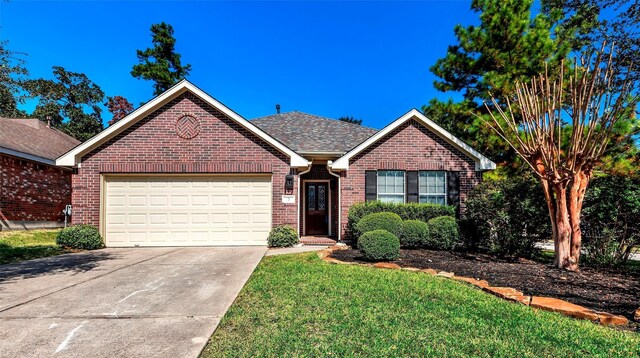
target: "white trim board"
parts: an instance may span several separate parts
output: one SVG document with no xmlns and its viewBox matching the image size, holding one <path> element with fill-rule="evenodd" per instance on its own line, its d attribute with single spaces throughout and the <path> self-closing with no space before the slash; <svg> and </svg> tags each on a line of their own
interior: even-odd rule
<svg viewBox="0 0 640 358">
<path fill-rule="evenodd" d="M 368 139 L 351 150 L 335 161 L 330 169 L 340 171 L 349 169 L 349 163 L 350 159 L 384 137 L 398 127 L 411 119 L 415 119 L 435 134 L 464 153 L 475 161 L 475 171 L 492 170 L 496 168 L 496 164 L 438 125 L 416 109 L 413 109 L 373 135 Z"/>
<path fill-rule="evenodd" d="M 208 104 L 219 110 L 240 125 L 268 143 L 289 157 L 291 167 L 307 167 L 310 162 L 260 129 L 256 126 L 186 80 L 182 80 L 171 88 L 131 113 L 121 120 L 110 126 L 87 141 L 79 145 L 63 155 L 56 160 L 56 164 L 62 166 L 73 166 L 78 164 L 82 156 L 112 138 L 121 133 L 129 127 L 145 117 L 166 103 L 185 92 L 190 92 L 203 100 Z"/>
</svg>

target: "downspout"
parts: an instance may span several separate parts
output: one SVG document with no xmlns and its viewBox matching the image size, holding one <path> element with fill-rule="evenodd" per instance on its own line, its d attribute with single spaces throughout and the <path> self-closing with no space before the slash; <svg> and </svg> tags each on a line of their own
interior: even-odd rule
<svg viewBox="0 0 640 358">
<path fill-rule="evenodd" d="M 300 225 L 301 199 L 301 176 L 309 172 L 312 168 L 312 164 L 313 160 L 312 160 L 310 161 L 309 162 L 308 169 L 302 172 L 298 172 L 298 196 L 297 217 L 297 231 L 300 237 L 302 236 Z"/>
<path fill-rule="evenodd" d="M 338 183 L 337 187 L 338 193 L 338 218 L 337 239 L 338 243 L 341 243 L 341 234 L 342 230 L 341 223 L 342 210 L 341 203 L 341 177 L 340 175 L 335 173 L 331 170 L 331 166 L 333 165 L 333 161 L 327 161 L 327 169 L 329 173 L 333 176 L 338 178 Z"/>
</svg>

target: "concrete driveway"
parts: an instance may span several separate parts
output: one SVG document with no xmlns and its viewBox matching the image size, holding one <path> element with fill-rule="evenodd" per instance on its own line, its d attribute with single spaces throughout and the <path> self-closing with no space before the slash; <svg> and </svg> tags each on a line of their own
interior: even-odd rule
<svg viewBox="0 0 640 358">
<path fill-rule="evenodd" d="M 139 357 L 196 357 L 202 349 L 244 284 L 266 252 L 266 248 L 257 247 L 210 248 L 153 248 L 107 249 L 36 260 L 0 267 L 0 357 L 111 357 L 116 356 Z"/>
</svg>

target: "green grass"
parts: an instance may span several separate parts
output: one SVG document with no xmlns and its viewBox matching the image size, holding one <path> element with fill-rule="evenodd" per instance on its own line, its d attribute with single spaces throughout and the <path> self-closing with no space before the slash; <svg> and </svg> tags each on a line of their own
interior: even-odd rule
<svg viewBox="0 0 640 358">
<path fill-rule="evenodd" d="M 534 310 L 528 307 L 504 301 L 462 283 L 421 273 L 325 263 L 312 254 L 265 257 L 224 318 L 203 352 L 202 357 L 231 356 L 235 357 L 334 356 L 422 356 L 538 357 L 542 356 L 575 357 L 587 355 L 607 357 L 616 356 L 637 356 L 640 351 L 640 335 L 599 326 L 589 322 L 574 320 L 557 314 Z"/>
<path fill-rule="evenodd" d="M 58 255 L 64 253 L 71 252 L 57 246 L 55 242 L 56 236 L 60 229 L 53 230 L 10 231 L 6 232 L 0 232 L 0 264 L 13 263 L 32 259 Z"/>
</svg>

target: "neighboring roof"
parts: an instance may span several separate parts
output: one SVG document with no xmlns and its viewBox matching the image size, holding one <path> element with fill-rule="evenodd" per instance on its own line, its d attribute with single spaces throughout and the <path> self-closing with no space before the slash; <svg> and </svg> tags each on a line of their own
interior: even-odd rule
<svg viewBox="0 0 640 358">
<path fill-rule="evenodd" d="M 43 122 L 35 118 L 6 118 L 0 117 L 0 152 L 11 155 L 52 165 L 55 165 L 55 159 L 81 143 L 74 138 L 58 130 L 49 127 Z"/>
<path fill-rule="evenodd" d="M 377 130 L 364 126 L 296 111 L 292 111 L 253 119 L 251 122 L 290 148 L 301 154 L 322 153 L 335 153 L 339 155 L 348 151 L 374 134 Z"/>
<path fill-rule="evenodd" d="M 306 167 L 309 163 L 308 161 L 286 146 L 266 133 L 262 130 L 192 84 L 188 80 L 183 80 L 178 83 L 163 93 L 131 113 L 127 116 L 67 153 L 59 157 L 56 161 L 57 165 L 70 166 L 77 165 L 81 157 L 85 154 L 96 148 L 103 143 L 114 137 L 168 102 L 187 91 L 195 95 L 200 98 L 205 102 L 223 113 L 241 126 L 262 139 L 281 152 L 288 156 L 292 167 Z"/>
<path fill-rule="evenodd" d="M 348 170 L 350 159 L 370 146 L 407 121 L 414 119 L 423 125 L 444 140 L 460 150 L 475 161 L 475 168 L 477 171 L 486 170 L 491 170 L 496 168 L 496 164 L 438 125 L 416 109 L 412 110 L 388 125 L 371 137 L 354 148 L 331 164 L 331 169 L 336 170 Z"/>
</svg>

